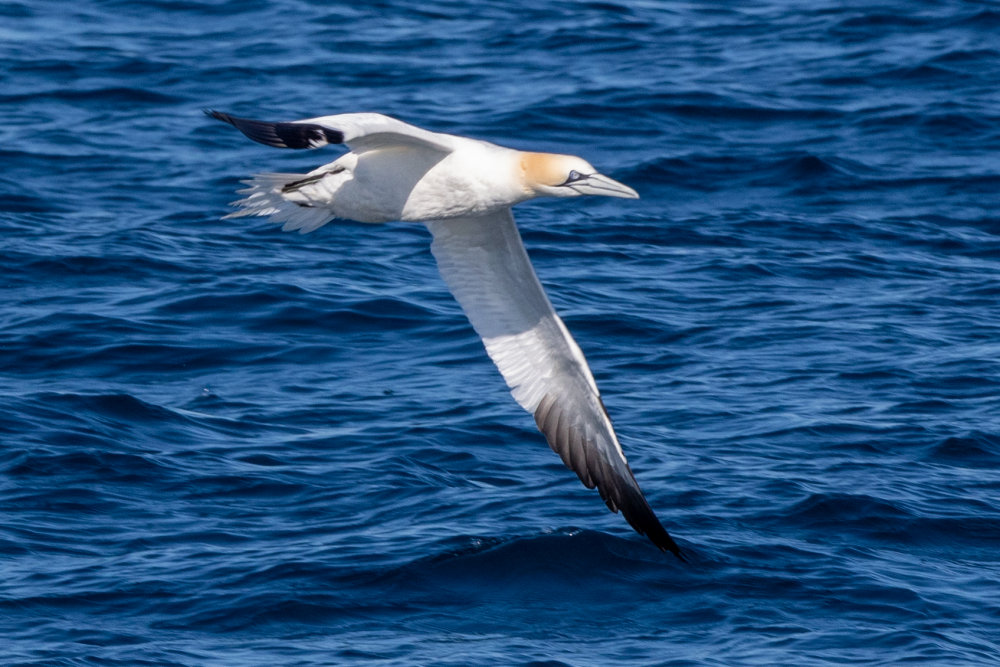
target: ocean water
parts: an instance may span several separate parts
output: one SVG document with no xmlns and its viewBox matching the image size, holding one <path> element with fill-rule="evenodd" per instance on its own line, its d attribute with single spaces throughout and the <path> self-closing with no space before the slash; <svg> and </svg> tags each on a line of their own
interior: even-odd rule
<svg viewBox="0 0 1000 667">
<path fill-rule="evenodd" d="M 998 664 L 1000 657 L 1000 5 L 975 1 L 661 2 L 655 1 L 427 2 L 8 0 L 0 15 L 0 665 L 475 665 Z M 205 107 L 275 120 L 363 110 L 380 111 L 428 128 L 530 149 L 578 154 L 641 193 L 640 201 L 590 198 L 528 202 L 514 211 L 540 278 L 587 356 L 645 495 L 691 562 L 660 553 L 566 470 L 510 394 L 436 272 L 422 225 L 333 223 L 310 235 L 287 234 L 262 219 L 221 221 L 240 179 L 258 171 L 307 171 L 339 153 L 271 150 L 202 115 Z"/>
</svg>

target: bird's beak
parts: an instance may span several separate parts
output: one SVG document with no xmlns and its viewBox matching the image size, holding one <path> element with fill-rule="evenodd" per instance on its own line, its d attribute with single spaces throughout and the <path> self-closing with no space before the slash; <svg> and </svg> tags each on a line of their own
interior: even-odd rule
<svg viewBox="0 0 1000 667">
<path fill-rule="evenodd" d="M 586 177 L 585 179 L 570 184 L 570 187 L 581 194 L 625 198 L 639 198 L 638 193 L 633 189 L 621 183 L 599 173 L 595 173 Z"/>
</svg>

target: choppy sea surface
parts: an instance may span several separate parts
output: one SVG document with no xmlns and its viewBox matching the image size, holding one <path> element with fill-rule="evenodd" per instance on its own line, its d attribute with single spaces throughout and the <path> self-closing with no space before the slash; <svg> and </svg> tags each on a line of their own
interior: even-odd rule
<svg viewBox="0 0 1000 667">
<path fill-rule="evenodd" d="M 10 0 L 0 7 L 0 659 L 3 665 L 476 664 L 655 665 L 998 664 L 1000 648 L 1000 5 L 976 1 L 785 2 L 422 2 Z M 660 553 L 566 470 L 510 394 L 435 269 L 422 225 L 333 223 L 310 235 L 286 234 L 262 219 L 221 221 L 240 179 L 258 171 L 307 171 L 339 153 L 271 150 L 202 115 L 205 107 L 276 120 L 363 110 L 380 111 L 429 128 L 528 149 L 578 154 L 641 193 L 641 200 L 537 201 L 515 209 L 526 245 L 551 298 L 588 357 L 633 468 L 652 506 L 691 558 L 687 564 Z"/>
</svg>

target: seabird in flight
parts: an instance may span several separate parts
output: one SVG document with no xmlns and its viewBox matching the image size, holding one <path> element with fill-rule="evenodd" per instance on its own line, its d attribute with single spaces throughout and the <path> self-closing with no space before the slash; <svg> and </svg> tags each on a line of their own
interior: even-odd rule
<svg viewBox="0 0 1000 667">
<path fill-rule="evenodd" d="M 588 488 L 596 488 L 612 512 L 620 511 L 638 533 L 646 535 L 657 547 L 683 558 L 681 551 L 654 514 L 629 467 L 584 356 L 547 297 L 530 263 L 510 210 L 514 204 L 538 197 L 574 197 L 587 194 L 637 199 L 636 191 L 602 174 L 580 157 L 513 150 L 483 141 L 428 131 L 377 113 L 349 113 L 288 122 L 263 122 L 210 110 L 205 113 L 234 126 L 252 140 L 279 148 L 308 149 L 343 143 L 351 150 L 341 157 L 306 174 L 262 173 L 247 181 L 238 210 L 225 217 L 265 216 L 289 229 L 307 233 L 336 218 L 367 222 L 411 221 L 424 223 L 433 235 L 431 247 L 441 275 L 483 341 L 487 351 L 511 389 L 514 399 L 530 413 L 552 448 Z"/>
</svg>

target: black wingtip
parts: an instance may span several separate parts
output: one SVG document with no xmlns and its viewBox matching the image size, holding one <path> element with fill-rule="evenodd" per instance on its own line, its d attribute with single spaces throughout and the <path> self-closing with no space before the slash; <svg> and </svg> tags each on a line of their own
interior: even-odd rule
<svg viewBox="0 0 1000 667">
<path fill-rule="evenodd" d="M 203 111 L 205 115 L 210 117 L 230 124 L 236 126 L 231 116 L 225 113 L 218 111 L 214 109 L 205 108 Z"/>
<path fill-rule="evenodd" d="M 647 537 L 664 553 L 669 551 L 681 561 L 687 563 L 688 559 L 684 553 L 661 525 L 659 525 L 658 530 L 652 530 L 647 533 Z"/>
<path fill-rule="evenodd" d="M 662 552 L 669 551 L 682 561 L 688 561 L 678 546 L 663 527 L 642 493 L 630 468 L 623 458 L 608 459 L 600 453 L 600 448 L 583 436 L 580 430 L 574 427 L 556 396 L 547 393 L 541 400 L 534 411 L 535 420 L 539 429 L 545 436 L 551 448 L 559 454 L 565 465 L 575 472 L 587 488 L 597 488 L 601 497 L 612 512 L 621 512 L 626 521 L 641 535 L 645 535 Z M 602 401 L 597 396 L 597 401 L 605 416 L 608 429 L 608 438 L 613 442 L 614 436 Z"/>
<path fill-rule="evenodd" d="M 342 143 L 344 138 L 343 133 L 336 130 L 312 123 L 280 122 L 269 122 L 236 117 L 216 110 L 204 109 L 206 115 L 234 126 L 250 139 L 269 146 L 281 148 L 304 149 L 316 148 L 333 143 Z"/>
<path fill-rule="evenodd" d="M 628 522 L 639 533 L 644 535 L 662 552 L 670 552 L 684 563 L 689 561 L 680 548 L 662 525 L 644 498 L 640 494 L 639 498 L 631 498 L 631 502 L 624 507 L 622 512 Z"/>
</svg>

